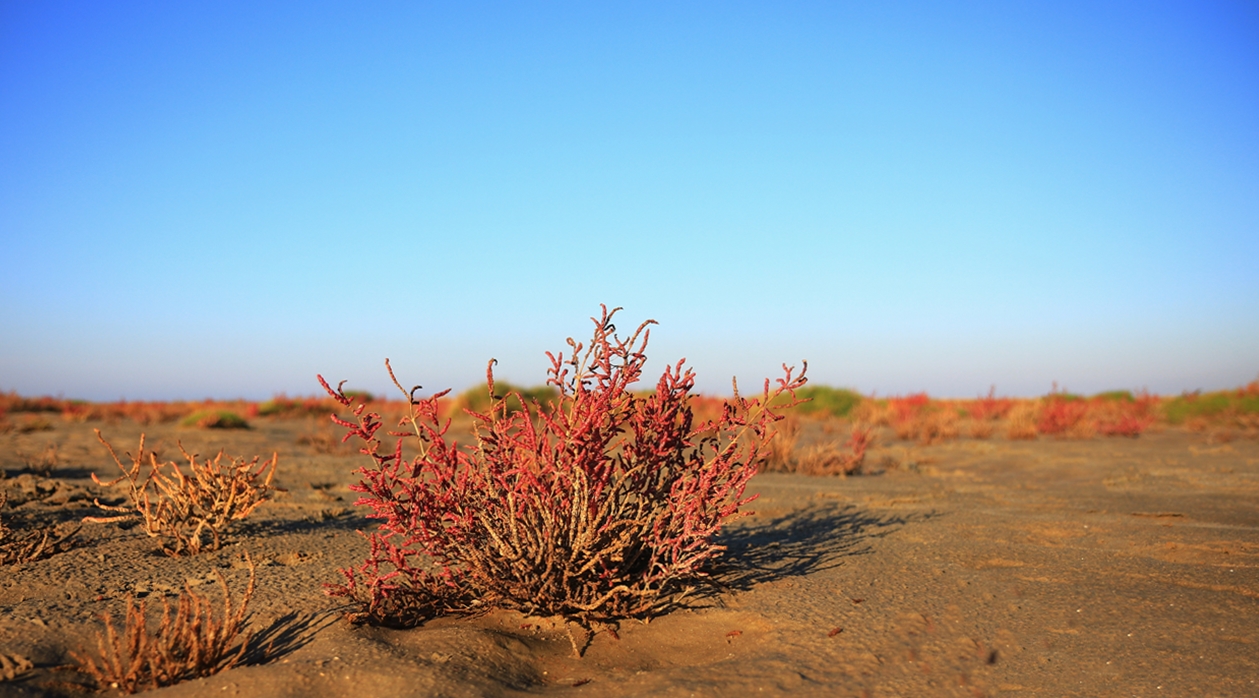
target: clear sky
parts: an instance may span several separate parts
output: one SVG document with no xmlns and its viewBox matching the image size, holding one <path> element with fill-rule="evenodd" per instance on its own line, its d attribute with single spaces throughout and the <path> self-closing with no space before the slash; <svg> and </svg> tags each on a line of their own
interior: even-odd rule
<svg viewBox="0 0 1259 698">
<path fill-rule="evenodd" d="M 101 399 L 253 398 L 315 393 L 315 373 L 375 392 L 388 385 L 381 360 L 390 357 L 404 382 L 461 389 L 483 378 L 486 359 L 498 357 L 500 378 L 530 385 L 544 381 L 545 355 L 587 330 L 600 302 L 624 306 L 622 328 L 655 317 L 652 370 L 685 355 L 706 392 L 726 392 L 732 374 L 748 386 L 805 357 L 815 381 L 886 395 L 922 390 L 941 396 L 1044 394 L 1054 381 L 1076 392 L 1145 387 L 1158 392 L 1235 387 L 1259 376 L 1259 6 L 1252 2 L 480 3 L 0 2 L 0 390 Z"/>
</svg>

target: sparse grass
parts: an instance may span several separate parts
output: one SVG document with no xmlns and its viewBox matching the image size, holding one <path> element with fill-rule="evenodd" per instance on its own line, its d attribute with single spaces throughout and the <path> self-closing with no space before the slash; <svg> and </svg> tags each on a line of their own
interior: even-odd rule
<svg viewBox="0 0 1259 698">
<path fill-rule="evenodd" d="M 245 518 L 270 497 L 275 488 L 271 484 L 277 464 L 278 456 L 260 464 L 258 455 L 251 462 L 238 458 L 225 462 L 222 450 L 213 460 L 198 462 L 196 454 L 188 454 L 180 444 L 180 450 L 187 462 L 188 475 L 174 462 L 160 463 L 154 453 L 146 453 L 142 433 L 136 455 L 127 454 L 133 462 L 125 467 L 111 446 L 96 429 L 97 439 L 106 447 L 123 475 L 103 484 L 94 472 L 91 478 L 100 485 L 113 486 L 125 480 L 128 486 L 129 506 L 107 506 L 96 502 L 98 507 L 119 514 L 111 517 L 89 517 L 85 520 L 99 523 L 131 519 L 140 520 L 146 533 L 157 541 L 162 551 L 169 555 L 198 554 L 207 544 L 212 551 L 221 547 L 221 535 L 235 522 Z M 141 475 L 147 464 L 147 475 Z"/>
<path fill-rule="evenodd" d="M 55 443 L 50 443 L 39 454 L 28 454 L 18 451 L 17 455 L 22 459 L 27 471 L 42 477 L 49 477 L 60 462 L 59 446 Z"/>
<path fill-rule="evenodd" d="M 101 689 L 115 689 L 127 694 L 173 685 L 189 680 L 210 676 L 235 666 L 246 656 L 251 638 L 245 627 L 249 617 L 247 608 L 255 588 L 255 572 L 252 560 L 246 555 L 250 575 L 248 584 L 238 603 L 234 604 L 226 580 L 216 569 L 223 596 L 223 612 L 217 614 L 209 597 L 199 594 L 188 585 L 179 596 L 172 617 L 170 605 L 164 600 L 160 620 L 155 628 L 149 621 L 145 600 L 128 599 L 121 630 L 117 629 L 110 615 L 102 615 L 106 630 L 98 635 L 96 653 L 82 652 L 73 654 L 81 671 L 92 677 Z"/>
</svg>

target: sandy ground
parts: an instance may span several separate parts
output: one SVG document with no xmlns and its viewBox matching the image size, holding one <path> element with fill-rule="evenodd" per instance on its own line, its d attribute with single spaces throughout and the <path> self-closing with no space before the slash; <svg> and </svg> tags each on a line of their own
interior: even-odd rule
<svg viewBox="0 0 1259 698">
<path fill-rule="evenodd" d="M 87 681 L 64 665 L 93 642 L 103 610 L 120 614 L 128 595 L 173 599 L 187 581 L 208 590 L 218 569 L 239 589 L 248 577 L 239 557 L 247 549 L 258 564 L 253 626 L 274 648 L 269 660 L 159 691 L 167 696 L 483 696 L 541 694 L 616 696 L 834 695 L 839 696 L 1254 696 L 1259 695 L 1259 443 L 1208 444 L 1201 436 L 1173 430 L 1132 439 L 955 441 L 925 447 L 891 440 L 870 455 L 877 474 L 840 480 L 764 474 L 753 481 L 755 513 L 729 528 L 723 591 L 699 595 L 682 611 L 594 636 L 583 659 L 573 658 L 565 630 L 545 620 L 501 613 L 471 620 L 440 620 L 410 631 L 349 625 L 320 587 L 366 552 L 355 529 L 370 525 L 352 505 L 357 455 L 317 453 L 297 438 L 318 431 L 313 422 L 259 420 L 250 431 L 216 432 L 149 426 L 149 442 L 165 457 L 177 456 L 176 439 L 201 453 L 280 454 L 279 484 L 289 491 L 263 506 L 224 550 L 182 560 L 160 556 L 137 529 L 86 523 L 74 549 L 34 563 L 0 568 L 0 655 L 33 661 L 35 668 L 0 684 L 0 696 L 84 695 Z M 7 470 L 14 526 L 50 525 L 96 513 L 89 473 L 117 470 L 90 431 L 98 425 L 120 450 L 134 448 L 140 426 L 55 423 L 50 431 L 0 436 L 0 468 Z M 47 480 L 25 470 L 53 444 L 58 463 Z"/>
</svg>

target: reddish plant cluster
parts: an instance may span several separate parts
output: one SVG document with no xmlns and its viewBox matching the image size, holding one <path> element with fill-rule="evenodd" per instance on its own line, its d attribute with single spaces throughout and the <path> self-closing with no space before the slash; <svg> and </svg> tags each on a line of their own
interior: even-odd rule
<svg viewBox="0 0 1259 698">
<path fill-rule="evenodd" d="M 892 427 L 899 439 L 917 440 L 925 444 L 957 437 L 957 412 L 950 404 L 934 402 L 925 392 L 902 397 L 890 398 L 887 404 L 886 422 Z"/>
<path fill-rule="evenodd" d="M 1156 422 L 1159 404 L 1158 398 L 1144 391 L 1130 401 L 1112 401 L 1108 404 L 1094 399 L 1092 407 L 1096 413 L 1095 420 L 1097 432 L 1106 436 L 1137 437 Z"/>
<path fill-rule="evenodd" d="M 1077 398 L 1073 399 L 1057 393 L 1051 393 L 1042 405 L 1036 426 L 1038 433 L 1048 435 L 1062 435 L 1079 426 L 1084 419 L 1089 410 L 1089 403 Z"/>
<path fill-rule="evenodd" d="M 778 414 L 771 401 L 802 386 L 806 379 L 784 366 L 785 376 L 751 399 L 735 392 L 715 419 L 695 424 L 691 402 L 695 376 L 682 360 L 666 369 L 651 394 L 634 394 L 629 388 L 640 379 L 651 321 L 645 322 L 626 340 L 615 335 L 613 314 L 605 306 L 588 347 L 569 338 L 570 354 L 550 355 L 549 382 L 560 394 L 548 404 L 516 398 L 526 409 L 509 410 L 505 396 L 498 396 L 489 412 L 473 414 L 476 443 L 465 447 L 445 438 L 450 422 L 440 417 L 439 400 L 446 392 L 425 399 L 403 389 L 411 406 L 392 449 L 381 450 L 381 417 L 318 378 L 330 396 L 354 412 L 352 421 L 333 416 L 372 460 L 355 488 L 382 526 L 368 534 L 370 556 L 357 570 L 343 570 L 346 583 L 330 586 L 329 593 L 361 602 L 362 618 L 385 623 L 414 624 L 436 615 L 500 607 L 587 624 L 655 614 L 675 594 L 703 575 L 706 564 L 723 549 L 713 540 L 720 527 L 748 502 L 743 490 L 765 455 Z M 403 457 L 404 440 L 419 453 L 409 461 Z M 487 390 L 494 396 L 493 360 L 487 372 Z"/>
<path fill-rule="evenodd" d="M 973 420 L 984 422 L 1002 420 L 1015 405 L 1015 401 L 1008 398 L 995 398 L 995 387 L 992 387 L 987 395 L 964 404 L 964 408 Z"/>
<path fill-rule="evenodd" d="M 891 419 L 893 424 L 909 423 L 921 414 L 927 408 L 931 401 L 927 393 L 922 392 L 902 397 L 889 398 L 888 403 L 891 413 Z"/>
</svg>

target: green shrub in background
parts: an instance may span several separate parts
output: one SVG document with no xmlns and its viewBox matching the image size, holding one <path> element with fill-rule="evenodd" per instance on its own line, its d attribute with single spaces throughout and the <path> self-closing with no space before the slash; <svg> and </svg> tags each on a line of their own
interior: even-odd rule
<svg viewBox="0 0 1259 698">
<path fill-rule="evenodd" d="M 335 403 L 327 399 L 305 398 L 291 398 L 281 395 L 257 405 L 257 415 L 264 417 L 274 416 L 279 417 L 324 416 L 335 412 Z"/>
<path fill-rule="evenodd" d="M 506 398 L 508 412 L 513 413 L 521 410 L 522 406 L 516 395 L 522 397 L 528 405 L 536 401 L 545 407 L 558 397 L 558 392 L 553 386 L 536 386 L 528 388 L 521 387 L 502 381 L 495 381 L 495 395 L 500 398 Z M 485 385 L 472 387 L 456 396 L 453 407 L 457 414 L 466 409 L 481 414 L 488 414 L 491 406 L 490 396 Z"/>
<path fill-rule="evenodd" d="M 1093 396 L 1093 399 L 1098 400 L 1130 403 L 1136 401 L 1132 392 L 1128 390 L 1113 390 L 1099 393 Z"/>
<path fill-rule="evenodd" d="M 828 414 L 835 417 L 846 417 L 864 398 L 858 393 L 848 389 L 817 385 L 808 385 L 796 391 L 797 398 L 810 400 L 794 408 L 802 414 Z M 787 398 L 780 398 L 780 402 L 785 402 Z"/>
<path fill-rule="evenodd" d="M 1208 419 L 1229 413 L 1238 414 L 1259 414 L 1259 396 L 1237 391 L 1220 391 L 1203 394 L 1186 394 L 1167 401 L 1163 404 L 1164 417 L 1170 424 L 1180 424 L 1189 419 L 1200 418 Z"/>
<path fill-rule="evenodd" d="M 204 410 L 195 412 L 184 418 L 179 424 L 184 427 L 189 427 L 213 429 L 250 429 L 248 422 L 242 417 L 234 412 L 226 410 Z"/>
</svg>

